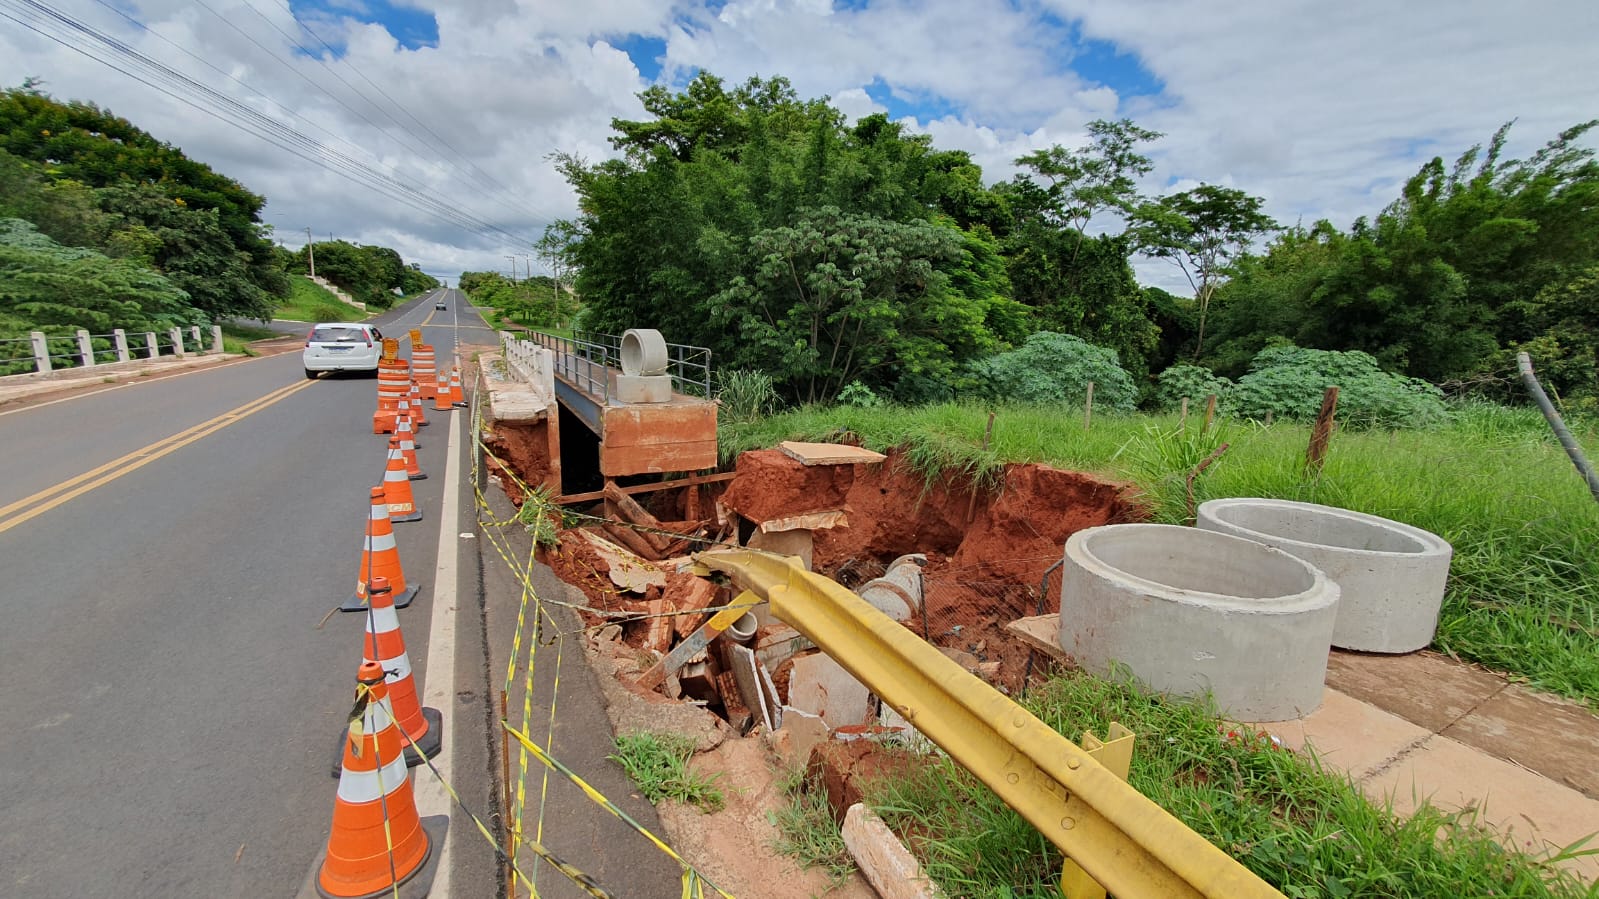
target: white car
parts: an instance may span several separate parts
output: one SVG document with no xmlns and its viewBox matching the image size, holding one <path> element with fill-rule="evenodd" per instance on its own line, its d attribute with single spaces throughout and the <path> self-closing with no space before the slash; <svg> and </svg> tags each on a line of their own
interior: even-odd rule
<svg viewBox="0 0 1599 899">
<path fill-rule="evenodd" d="M 375 326 L 358 323 L 318 323 L 308 334 L 302 355 L 306 378 L 314 380 L 320 372 L 339 371 L 377 371 L 382 349 L 382 335 Z"/>
</svg>

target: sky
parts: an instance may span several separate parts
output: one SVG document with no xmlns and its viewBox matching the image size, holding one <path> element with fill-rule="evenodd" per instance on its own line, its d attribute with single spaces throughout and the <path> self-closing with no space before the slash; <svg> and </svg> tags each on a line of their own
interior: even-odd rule
<svg viewBox="0 0 1599 899">
<path fill-rule="evenodd" d="M 1419 166 L 1436 155 L 1451 160 L 1514 118 L 1509 154 L 1525 157 L 1567 127 L 1599 116 L 1599 3 L 1592 0 L 1343 0 L 710 0 L 0 0 L 0 86 L 38 77 L 56 98 L 93 100 L 268 198 L 262 218 L 291 249 L 313 235 L 386 245 L 452 283 L 461 270 L 544 270 L 530 247 L 550 221 L 576 215 L 576 198 L 548 158 L 560 151 L 595 161 L 611 156 L 609 121 L 645 117 L 636 94 L 654 83 L 680 89 L 702 69 L 735 84 L 752 75 L 788 77 L 802 98 L 826 96 L 851 119 L 883 111 L 943 149 L 969 150 L 991 183 L 1013 177 L 1016 157 L 1048 145 L 1080 146 L 1092 119 L 1127 117 L 1166 136 L 1147 147 L 1156 167 L 1140 188 L 1151 197 L 1214 182 L 1264 197 L 1266 210 L 1284 224 L 1327 218 L 1342 227 L 1381 210 Z M 1190 293 L 1174 265 L 1153 259 L 1135 264 L 1141 282 Z M 360 165 L 388 188 L 385 194 L 314 163 Z M 259 129 L 253 135 L 206 114 L 227 108 Z"/>
</svg>

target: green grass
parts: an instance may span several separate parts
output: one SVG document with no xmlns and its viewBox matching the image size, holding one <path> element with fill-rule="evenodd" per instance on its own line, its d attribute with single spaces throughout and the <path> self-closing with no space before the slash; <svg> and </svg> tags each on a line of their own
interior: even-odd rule
<svg viewBox="0 0 1599 899">
<path fill-rule="evenodd" d="M 932 483 L 945 471 L 965 472 L 993 485 L 1004 462 L 1040 462 L 1135 483 L 1146 496 L 1154 521 L 1184 522 L 1188 515 L 1184 481 L 1188 470 L 1224 439 L 1230 447 L 1195 483 L 1195 501 L 1232 496 L 1254 496 L 1318 502 L 1392 518 L 1435 532 L 1453 544 L 1455 553 L 1435 647 L 1513 675 L 1539 688 L 1599 705 L 1599 508 L 1536 411 L 1475 404 L 1457 407 L 1448 426 L 1412 431 L 1339 431 L 1319 477 L 1308 476 L 1301 467 L 1309 435 L 1306 425 L 1220 421 L 1214 433 L 1200 435 L 1197 415 L 1181 430 L 1176 415 L 1096 415 L 1091 431 L 1084 432 L 1079 411 L 1023 406 L 998 408 L 993 443 L 987 451 L 980 448 L 987 409 L 949 404 L 917 408 L 809 408 L 722 428 L 723 458 L 788 439 L 825 440 L 853 431 L 872 449 L 905 448 L 910 463 Z M 1599 456 L 1599 424 L 1590 418 L 1570 423 L 1592 459 Z"/>
<path fill-rule="evenodd" d="M 362 311 L 342 302 L 330 292 L 303 276 L 290 274 L 291 288 L 290 295 L 277 310 L 276 317 L 286 319 L 309 322 L 338 322 L 363 320 L 366 316 Z"/>
<path fill-rule="evenodd" d="M 285 335 L 267 328 L 229 322 L 222 324 L 224 352 L 251 356 L 258 355 L 249 345 L 253 341 L 283 337 Z"/>
<path fill-rule="evenodd" d="M 789 803 L 768 817 L 779 832 L 771 848 L 795 859 L 803 869 L 820 868 L 827 874 L 831 887 L 839 886 L 857 869 L 833 818 L 825 789 L 807 780 L 805 768 L 800 766 L 781 778 L 779 785 Z"/>
<path fill-rule="evenodd" d="M 1343 777 L 1324 771 L 1314 759 L 1273 747 L 1266 739 L 1229 737 L 1215 716 L 1198 702 L 1164 700 L 1126 685 L 1081 675 L 1065 675 L 1037 688 L 1022 702 L 1051 727 L 1074 738 L 1085 729 L 1104 734 L 1110 721 L 1118 721 L 1138 734 L 1128 782 L 1289 897 L 1591 897 L 1596 894 L 1571 874 L 1549 864 L 1555 858 L 1508 851 L 1468 813 L 1450 815 L 1426 805 L 1404 819 L 1369 801 Z M 943 757 L 931 757 L 907 779 L 877 781 L 866 800 L 906 841 L 930 875 L 949 895 L 977 897 L 1055 897 L 1062 857 L 1057 849 L 959 765 Z M 1572 846 L 1563 852 L 1584 855 L 1598 850 Z"/>
<path fill-rule="evenodd" d="M 694 751 L 693 741 L 677 734 L 635 733 L 616 736 L 615 740 L 616 754 L 607 757 L 619 764 L 639 788 L 642 795 L 653 804 L 668 799 L 694 805 L 704 812 L 718 811 L 725 806 L 725 796 L 715 785 L 715 778 L 691 773 L 686 766 Z"/>
</svg>

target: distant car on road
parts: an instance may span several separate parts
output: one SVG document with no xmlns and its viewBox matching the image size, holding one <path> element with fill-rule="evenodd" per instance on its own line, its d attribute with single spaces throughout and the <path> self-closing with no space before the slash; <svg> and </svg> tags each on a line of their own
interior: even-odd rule
<svg viewBox="0 0 1599 899">
<path fill-rule="evenodd" d="M 438 299 L 435 303 L 435 310 L 447 310 L 447 302 L 443 299 Z"/>
<path fill-rule="evenodd" d="M 382 349 L 382 335 L 376 326 L 358 323 L 318 323 L 308 334 L 302 355 L 306 378 L 313 379 L 322 371 L 377 371 Z"/>
</svg>

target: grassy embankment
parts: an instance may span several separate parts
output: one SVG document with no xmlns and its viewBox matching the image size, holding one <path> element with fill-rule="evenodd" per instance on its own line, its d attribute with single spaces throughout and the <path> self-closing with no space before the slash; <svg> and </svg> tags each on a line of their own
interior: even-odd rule
<svg viewBox="0 0 1599 899">
<path fill-rule="evenodd" d="M 277 318 L 311 323 L 359 321 L 367 316 L 362 311 L 342 302 L 330 292 L 303 276 L 290 274 L 291 288 L 290 295 L 277 310 Z"/>
<path fill-rule="evenodd" d="M 787 439 L 825 439 L 844 428 L 873 448 L 905 447 L 911 464 L 934 479 L 956 470 L 991 482 L 1004 462 L 1041 462 L 1134 482 L 1148 495 L 1156 520 L 1180 523 L 1188 514 L 1184 483 L 1187 472 L 1223 441 L 1230 449 L 1195 482 L 1196 501 L 1229 496 L 1269 497 L 1325 503 L 1404 521 L 1438 534 L 1453 543 L 1455 554 L 1435 648 L 1510 673 L 1540 689 L 1573 697 L 1599 710 L 1599 547 L 1599 510 L 1536 410 L 1477 405 L 1458 406 L 1448 426 L 1420 431 L 1346 431 L 1336 434 L 1320 477 L 1307 476 L 1302 466 L 1308 434 L 1307 426 L 1223 421 L 1204 435 L 1194 418 L 1180 431 L 1177 416 L 1098 415 L 1085 433 L 1080 411 L 1027 407 L 999 408 L 991 449 L 980 449 L 987 410 L 976 406 L 940 405 L 913 409 L 836 407 L 805 409 L 723 428 L 722 451 L 727 456 Z M 1599 421 L 1572 423 L 1591 457 L 1599 456 Z"/>
<path fill-rule="evenodd" d="M 916 409 L 811 408 L 723 427 L 722 452 L 728 457 L 786 439 L 824 440 L 849 430 L 874 449 L 905 448 L 909 463 L 932 481 L 960 472 L 992 485 L 1005 462 L 1041 462 L 1132 482 L 1144 491 L 1157 521 L 1187 521 L 1186 473 L 1225 441 L 1230 449 L 1196 482 L 1195 501 L 1227 496 L 1281 497 L 1347 507 L 1413 523 L 1450 539 L 1456 553 L 1436 646 L 1599 708 L 1599 528 L 1599 512 L 1536 411 L 1477 405 L 1458 407 L 1449 425 L 1426 431 L 1338 432 L 1320 477 L 1307 476 L 1302 467 L 1308 427 L 1223 421 L 1204 434 L 1193 419 L 1182 429 L 1176 416 L 1099 415 L 1085 433 L 1080 411 L 1029 407 L 1000 408 L 990 450 L 980 448 L 987 409 L 944 404 Z M 1594 896 L 1596 891 L 1551 864 L 1551 855 L 1508 852 L 1467 813 L 1448 815 L 1426 806 L 1403 821 L 1368 800 L 1345 777 L 1323 771 L 1315 760 L 1225 735 L 1215 714 L 1197 702 L 1170 701 L 1092 677 L 1068 674 L 1034 690 L 1024 702 L 1045 721 L 1070 738 L 1119 720 L 1140 735 L 1130 782 L 1289 896 Z M 1061 856 L 1041 836 L 957 764 L 938 757 L 908 780 L 883 784 L 869 800 L 900 834 L 914 834 L 912 849 L 951 896 L 1054 896 Z M 840 849 L 817 817 L 798 802 L 784 825 L 786 849 L 835 867 Z M 1574 426 L 1591 455 L 1599 445 L 1599 426 L 1590 419 Z M 1563 852 L 1596 852 L 1584 845 Z"/>
<path fill-rule="evenodd" d="M 1492 833 L 1479 826 L 1473 810 L 1451 815 L 1426 805 L 1402 820 L 1388 807 L 1370 802 L 1342 775 L 1322 770 L 1316 760 L 1274 747 L 1266 737 L 1219 729 L 1217 719 L 1199 703 L 1166 701 L 1126 686 L 1078 674 L 1054 678 L 1021 701 L 1048 725 L 1075 738 L 1086 729 L 1104 735 L 1111 720 L 1124 724 L 1138 735 L 1128 782 L 1289 897 L 1528 897 L 1592 898 L 1596 893 L 1574 875 L 1551 864 L 1558 856 L 1593 850 L 1585 846 L 1531 854 L 1505 849 Z M 939 755 L 916 767 L 907 780 L 877 782 L 866 799 L 898 834 L 913 834 L 909 843 L 930 874 L 950 896 L 1057 897 L 1061 854 L 966 770 Z"/>
</svg>

